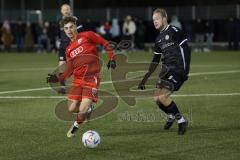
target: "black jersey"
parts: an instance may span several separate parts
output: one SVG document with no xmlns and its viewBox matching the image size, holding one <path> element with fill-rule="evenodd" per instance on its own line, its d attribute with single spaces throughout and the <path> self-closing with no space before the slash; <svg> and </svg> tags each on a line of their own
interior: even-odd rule
<svg viewBox="0 0 240 160">
<path fill-rule="evenodd" d="M 175 72 L 179 72 L 184 75 L 182 76 L 187 76 L 189 72 L 190 64 L 190 60 L 191 56 L 190 49 L 187 43 L 187 39 L 186 37 L 181 30 L 176 27 L 169 25 L 168 25 L 164 30 L 159 33 L 156 39 L 154 49 L 154 55 L 153 62 L 155 63 L 159 63 L 162 55 L 162 61 L 163 65 L 165 65 L 169 68 L 174 70 Z"/>
</svg>

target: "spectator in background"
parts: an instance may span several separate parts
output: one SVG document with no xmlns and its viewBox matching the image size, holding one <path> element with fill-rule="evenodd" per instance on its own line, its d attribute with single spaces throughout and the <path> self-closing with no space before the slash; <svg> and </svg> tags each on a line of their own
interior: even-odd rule
<svg viewBox="0 0 240 160">
<path fill-rule="evenodd" d="M 212 47 L 214 34 L 214 28 L 213 24 L 209 21 L 208 20 L 205 24 L 205 28 L 206 40 L 207 45 L 205 49 L 204 47 L 204 51 L 206 52 L 208 52 L 212 51 Z"/>
<path fill-rule="evenodd" d="M 234 33 L 235 35 L 234 26 L 234 22 L 232 17 L 231 16 L 228 20 L 227 29 L 228 33 L 227 31 L 228 35 L 228 49 L 231 50 L 233 49 L 234 37 L 235 37 Z"/>
<path fill-rule="evenodd" d="M 49 51 L 50 49 L 50 44 L 49 35 L 50 23 L 46 21 L 47 22 L 44 22 L 43 30 L 42 35 L 41 37 L 43 46 L 45 51 Z"/>
<path fill-rule="evenodd" d="M 38 53 L 40 53 L 42 49 L 41 38 L 41 36 L 43 31 L 42 26 L 43 28 L 42 23 L 40 23 L 36 25 L 35 29 L 37 41 L 37 49 Z"/>
<path fill-rule="evenodd" d="M 97 29 L 97 33 L 101 35 L 102 37 L 106 37 L 105 36 L 106 33 L 104 27 L 104 23 L 103 21 Z"/>
<path fill-rule="evenodd" d="M 123 37 L 123 39 L 128 40 L 130 40 L 132 43 L 132 47 L 134 47 L 134 35 L 136 31 L 136 25 L 134 21 L 133 21 L 131 16 L 127 16 L 124 21 L 122 29 Z"/>
<path fill-rule="evenodd" d="M 234 47 L 235 45 L 235 50 L 238 50 L 239 48 L 239 41 L 240 37 L 239 39 L 240 33 L 240 19 L 238 18 L 236 18 L 236 39 L 235 43 Z"/>
<path fill-rule="evenodd" d="M 21 52 L 23 50 L 24 42 L 25 30 L 25 26 L 22 20 L 20 19 L 22 18 L 19 18 L 14 28 L 14 38 L 16 42 L 17 50 L 19 52 Z"/>
<path fill-rule="evenodd" d="M 191 21 L 186 22 L 184 24 L 184 28 L 187 38 L 189 42 L 193 42 L 194 40 L 194 36 L 193 31 L 194 33 L 193 22 Z"/>
<path fill-rule="evenodd" d="M 49 50 L 49 41 L 48 34 L 49 26 L 49 22 L 45 22 L 44 24 L 40 24 L 38 25 L 36 31 L 37 29 L 38 41 L 38 51 L 39 53 L 44 51 L 45 52 Z"/>
<path fill-rule="evenodd" d="M 172 16 L 171 20 L 170 25 L 172 25 L 180 29 L 182 29 L 182 25 L 181 25 L 180 21 L 179 21 L 177 16 Z"/>
<path fill-rule="evenodd" d="M 105 22 L 103 26 L 104 28 L 105 33 L 105 37 L 103 37 L 107 40 L 110 40 L 112 37 L 110 32 L 111 26 L 111 25 L 108 21 L 106 22 Z"/>
<path fill-rule="evenodd" d="M 240 28 L 238 20 L 231 17 L 230 17 L 228 21 L 227 27 L 228 35 L 228 49 L 231 50 L 237 50 L 239 46 L 239 37 L 238 39 L 239 33 L 239 26 Z"/>
<path fill-rule="evenodd" d="M 34 48 L 34 42 L 33 38 L 32 29 L 30 22 L 27 22 L 26 25 L 25 31 L 26 33 L 24 37 L 24 49 L 27 51 L 32 51 Z"/>
<path fill-rule="evenodd" d="M 3 24 L 2 28 L 1 29 L 2 34 L 1 39 L 3 43 L 4 49 L 5 51 L 9 52 L 11 51 L 11 47 L 13 39 L 12 32 L 11 34 L 11 29 L 10 25 L 8 21 L 5 21 Z"/>
<path fill-rule="evenodd" d="M 200 51 L 201 52 L 203 51 L 204 35 L 204 25 L 201 19 L 199 17 L 195 23 L 194 27 L 195 39 L 196 46 L 195 50 L 196 52 Z"/>
<path fill-rule="evenodd" d="M 98 33 L 104 37 L 105 39 L 110 40 L 111 38 L 111 32 L 110 34 L 111 24 L 110 26 L 109 22 L 103 22 L 98 29 Z"/>
<path fill-rule="evenodd" d="M 116 42 L 117 43 L 121 42 L 120 41 L 120 27 L 118 21 L 118 19 L 114 18 L 112 21 L 112 25 L 110 31 L 112 37 L 112 41 Z"/>
<path fill-rule="evenodd" d="M 48 32 L 49 42 L 49 51 L 54 52 L 52 51 L 57 52 L 57 48 L 56 43 L 58 35 L 58 24 L 54 22 L 50 24 L 49 28 L 47 34 Z"/>
<path fill-rule="evenodd" d="M 101 35 L 101 36 L 105 38 L 106 37 L 106 33 L 104 24 L 106 23 L 102 22 L 98 28 L 97 26 L 97 33 Z M 99 45 L 97 45 L 97 48 L 100 53 L 103 53 L 104 51 L 104 50 L 103 46 Z"/>
<path fill-rule="evenodd" d="M 144 48 L 145 36 L 146 28 L 141 19 L 138 19 L 137 22 L 137 27 L 135 36 L 135 40 L 136 48 L 140 50 L 144 50 L 145 46 Z"/>
</svg>

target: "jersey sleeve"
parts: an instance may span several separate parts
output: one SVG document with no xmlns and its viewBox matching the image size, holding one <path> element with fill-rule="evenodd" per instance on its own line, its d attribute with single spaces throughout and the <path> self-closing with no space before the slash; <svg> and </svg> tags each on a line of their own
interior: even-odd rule
<svg viewBox="0 0 240 160">
<path fill-rule="evenodd" d="M 102 45 L 104 48 L 108 55 L 109 60 L 113 60 L 114 59 L 113 56 L 113 52 L 110 46 L 108 41 L 103 38 L 99 35 L 94 32 L 90 31 L 88 33 L 89 38 L 95 43 L 99 45 Z"/>
<path fill-rule="evenodd" d="M 84 28 L 79 19 L 77 17 L 77 23 L 76 21 L 77 27 L 78 34 L 79 33 L 84 31 Z"/>
<path fill-rule="evenodd" d="M 177 41 L 178 45 L 181 46 L 185 41 L 186 43 L 187 39 L 185 35 L 182 31 L 183 30 L 178 29 L 174 27 L 172 27 L 173 29 L 174 35 L 173 33 L 175 41 Z"/>
<path fill-rule="evenodd" d="M 158 64 L 159 63 L 161 58 L 161 54 L 154 54 L 152 61 L 152 63 L 154 63 Z"/>
<path fill-rule="evenodd" d="M 156 42 L 155 45 L 153 49 L 153 53 L 156 54 L 162 55 L 160 54 L 162 54 L 162 50 L 161 49 L 157 44 Z"/>
</svg>

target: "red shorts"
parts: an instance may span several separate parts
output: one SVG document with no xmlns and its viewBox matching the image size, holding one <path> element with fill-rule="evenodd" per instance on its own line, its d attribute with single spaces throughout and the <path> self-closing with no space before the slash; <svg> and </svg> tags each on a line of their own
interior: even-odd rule
<svg viewBox="0 0 240 160">
<path fill-rule="evenodd" d="M 96 103 L 98 99 L 98 89 L 96 87 L 92 87 L 78 84 L 73 84 L 70 89 L 68 93 L 68 99 L 75 100 L 77 100 L 81 102 L 82 100 L 82 99 L 86 98 L 90 99 L 94 102 Z"/>
<path fill-rule="evenodd" d="M 97 91 L 100 82 L 100 78 L 97 76 L 88 76 L 90 77 L 78 78 L 74 78 L 72 82 L 72 85 L 68 93 L 68 99 L 75 100 L 77 100 L 81 102 L 83 98 L 93 99 L 91 100 L 96 103 L 98 99 L 98 89 Z"/>
</svg>

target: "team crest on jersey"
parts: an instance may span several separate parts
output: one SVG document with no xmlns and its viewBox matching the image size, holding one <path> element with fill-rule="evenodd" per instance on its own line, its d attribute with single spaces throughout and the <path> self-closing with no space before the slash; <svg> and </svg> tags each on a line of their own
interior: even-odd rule
<svg viewBox="0 0 240 160">
<path fill-rule="evenodd" d="M 165 40 L 169 40 L 170 36 L 168 35 L 166 35 L 165 38 Z"/>
<path fill-rule="evenodd" d="M 78 40 L 78 44 L 80 44 L 81 46 L 82 42 L 82 38 L 81 38 L 79 39 Z"/>
</svg>

